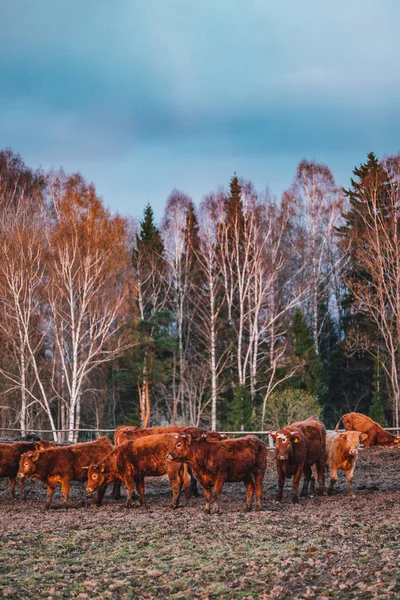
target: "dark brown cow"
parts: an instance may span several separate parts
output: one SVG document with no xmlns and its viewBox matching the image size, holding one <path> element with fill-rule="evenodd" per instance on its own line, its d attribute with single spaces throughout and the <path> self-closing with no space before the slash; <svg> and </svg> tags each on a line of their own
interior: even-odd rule
<svg viewBox="0 0 400 600">
<path fill-rule="evenodd" d="M 60 483 L 62 490 L 62 499 L 64 504 L 68 504 L 71 480 L 84 481 L 87 477 L 87 469 L 92 462 L 98 462 L 114 448 L 109 438 L 102 437 L 94 442 L 80 443 L 74 445 L 62 447 L 52 447 L 47 449 L 28 452 L 22 455 L 20 459 L 18 477 L 22 480 L 27 477 L 39 478 L 47 487 L 47 495 L 45 509 L 49 508 L 55 488 Z M 105 493 L 105 489 L 99 490 L 97 501 L 100 502 Z"/>
<path fill-rule="evenodd" d="M 276 463 L 278 479 L 278 490 L 275 501 L 281 501 L 286 477 L 293 477 L 292 485 L 293 489 L 293 502 L 297 503 L 299 499 L 298 490 L 301 477 L 304 472 L 304 482 L 301 492 L 301 496 L 305 497 L 312 474 L 311 466 L 315 464 L 318 478 L 318 491 L 321 495 L 326 493 L 324 478 L 326 441 L 326 431 L 324 425 L 316 417 L 311 417 L 306 420 L 287 425 L 278 431 L 270 433 L 276 442 Z"/>
<path fill-rule="evenodd" d="M 393 446 L 400 445 L 400 436 L 391 434 L 382 428 L 383 427 L 367 416 L 360 413 L 352 412 L 342 416 L 336 426 L 335 430 L 338 430 L 340 423 L 343 422 L 344 428 L 348 431 L 359 431 L 366 434 L 366 436 L 363 440 L 364 447 L 370 447 L 376 445 Z"/>
<path fill-rule="evenodd" d="M 105 458 L 101 461 L 90 465 L 88 476 L 87 492 L 98 490 L 114 480 L 122 482 L 126 487 L 128 495 L 126 506 L 131 506 L 135 485 L 140 498 L 140 505 L 145 506 L 144 487 L 144 478 L 148 476 L 159 476 L 167 474 L 171 483 L 173 495 L 173 508 L 178 507 L 180 492 L 183 485 L 187 491 L 190 485 L 187 468 L 183 465 L 174 464 L 166 461 L 166 455 L 175 443 L 175 438 L 169 434 L 161 434 L 157 435 L 147 436 L 126 442 L 118 446 Z"/>
<path fill-rule="evenodd" d="M 186 434 L 190 434 L 193 439 L 198 439 L 204 434 L 209 441 L 220 441 L 228 439 L 226 435 L 216 432 L 207 432 L 203 429 L 191 426 L 176 426 L 140 428 L 135 426 L 119 426 L 116 430 L 114 436 L 114 444 L 117 446 L 127 441 L 133 441 L 142 437 L 153 435 L 177 433 Z M 113 495 L 115 500 L 119 500 L 121 496 L 120 490 L 122 482 L 116 481 L 114 485 Z M 195 496 L 199 495 L 196 480 L 190 472 L 191 480 L 190 491 Z"/>
<path fill-rule="evenodd" d="M 18 472 L 18 467 L 21 455 L 29 451 L 34 451 L 36 442 L 16 442 L 12 443 L 0 443 L 0 478 L 7 477 L 9 478 L 9 485 L 11 497 L 15 499 L 15 489 L 16 479 Z M 20 491 L 20 495 L 22 499 L 25 499 L 25 494 L 24 479 L 19 479 Z"/>
<path fill-rule="evenodd" d="M 262 500 L 263 482 L 267 461 L 267 447 L 258 437 L 251 435 L 242 438 L 223 441 L 224 442 L 208 441 L 204 436 L 194 441 L 190 436 L 175 434 L 176 440 L 173 448 L 166 457 L 171 461 L 187 462 L 196 478 L 202 486 L 206 500 L 206 512 L 211 513 L 211 499 L 213 487 L 215 499 L 214 509 L 217 513 L 219 509 L 219 501 L 225 482 L 232 482 L 243 481 L 247 490 L 247 497 L 246 506 L 247 510 L 251 511 L 254 492 L 256 492 L 256 510 L 262 510 Z"/>
</svg>

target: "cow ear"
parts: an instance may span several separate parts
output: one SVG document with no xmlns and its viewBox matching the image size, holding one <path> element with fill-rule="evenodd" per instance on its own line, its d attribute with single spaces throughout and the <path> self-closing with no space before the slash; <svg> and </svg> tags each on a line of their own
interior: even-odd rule
<svg viewBox="0 0 400 600">
<path fill-rule="evenodd" d="M 190 434 L 186 436 L 188 440 L 188 444 L 191 445 L 192 439 L 191 435 Z"/>
<path fill-rule="evenodd" d="M 40 442 L 36 442 L 35 444 L 34 442 L 34 447 L 36 451 L 39 451 L 41 448 Z"/>
<path fill-rule="evenodd" d="M 361 433 L 359 437 L 360 440 L 363 441 L 366 439 L 367 439 L 368 435 L 365 433 Z"/>
<path fill-rule="evenodd" d="M 272 438 L 276 440 L 277 436 L 277 432 L 275 431 L 269 431 L 268 433 Z"/>
<path fill-rule="evenodd" d="M 39 451 L 35 451 L 37 452 L 32 453 L 31 459 L 34 463 L 35 462 L 38 460 L 39 456 Z"/>
<path fill-rule="evenodd" d="M 300 437 L 296 434 L 294 434 L 291 439 L 293 442 L 294 443 L 298 443 L 300 441 Z"/>
<path fill-rule="evenodd" d="M 179 434 L 172 434 L 172 435 L 175 439 L 179 439 L 180 435 L 179 437 Z"/>
<path fill-rule="evenodd" d="M 221 440 L 225 440 L 229 439 L 227 435 L 225 434 L 220 434 L 220 436 Z"/>
<path fill-rule="evenodd" d="M 346 434 L 343 432 L 338 435 L 342 438 L 346 438 Z"/>
<path fill-rule="evenodd" d="M 103 473 L 104 473 L 105 469 L 106 468 L 104 463 L 103 462 L 100 466 L 100 472 Z"/>
</svg>

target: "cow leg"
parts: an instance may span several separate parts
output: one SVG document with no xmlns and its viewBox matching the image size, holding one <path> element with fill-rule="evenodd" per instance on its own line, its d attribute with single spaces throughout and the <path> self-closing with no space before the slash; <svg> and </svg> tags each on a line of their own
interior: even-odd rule
<svg viewBox="0 0 400 600">
<path fill-rule="evenodd" d="M 209 515 L 211 511 L 211 495 L 212 497 L 211 487 L 207 487 L 207 488 L 203 486 L 203 491 L 206 502 L 205 512 L 206 511 Z"/>
<path fill-rule="evenodd" d="M 304 476 L 303 485 L 301 491 L 300 496 L 306 498 L 309 484 L 312 476 L 312 471 L 310 466 L 305 466 L 303 470 Z"/>
<path fill-rule="evenodd" d="M 176 478 L 170 478 L 170 481 L 172 489 L 172 494 L 173 498 L 171 507 L 174 509 L 178 508 L 181 489 L 182 487 L 182 483 L 179 477 L 174 477 Z"/>
<path fill-rule="evenodd" d="M 294 474 L 292 484 L 293 494 L 292 498 L 294 504 L 299 502 L 299 496 L 298 491 L 301 478 L 303 471 L 303 465 L 300 465 L 297 469 L 296 473 Z"/>
<path fill-rule="evenodd" d="M 312 498 L 315 494 L 315 477 L 313 476 L 311 477 L 310 486 L 310 496 L 312 496 Z"/>
<path fill-rule="evenodd" d="M 336 466 L 332 466 L 331 470 L 330 471 L 330 481 L 327 492 L 329 494 L 327 495 L 332 495 L 335 484 L 337 480 L 337 472 L 338 470 Z"/>
<path fill-rule="evenodd" d="M 15 492 L 16 478 L 14 477 L 9 477 L 9 486 L 11 498 L 15 499 Z"/>
<path fill-rule="evenodd" d="M 47 494 L 46 498 L 45 507 L 46 510 L 49 509 L 54 492 L 55 489 L 56 488 L 48 484 L 47 489 Z"/>
<path fill-rule="evenodd" d="M 26 500 L 25 489 L 25 478 L 19 478 L 20 493 L 20 497 L 22 500 Z"/>
<path fill-rule="evenodd" d="M 96 504 L 99 508 L 101 505 L 107 488 L 107 485 L 106 485 L 101 488 L 98 489 L 96 495 Z"/>
<path fill-rule="evenodd" d="M 189 473 L 188 465 L 184 462 L 181 476 L 182 478 L 183 486 L 186 499 L 190 500 L 191 496 L 191 483 Z M 197 490 L 197 486 L 196 484 L 196 488 Z"/>
<path fill-rule="evenodd" d="M 347 485 L 348 488 L 347 493 L 350 497 L 354 498 L 355 496 L 353 489 L 352 483 L 353 479 L 353 475 L 355 466 L 354 464 L 350 469 L 346 471 L 346 475 Z"/>
<path fill-rule="evenodd" d="M 285 483 L 285 474 L 282 469 L 277 468 L 278 484 L 278 490 L 275 499 L 275 501 L 280 502 L 282 501 L 283 492 L 283 488 Z"/>
<path fill-rule="evenodd" d="M 325 471 L 326 463 L 324 453 L 316 463 L 317 476 L 318 480 L 318 487 L 317 491 L 318 495 L 326 495 L 325 478 Z"/>
<path fill-rule="evenodd" d="M 190 475 L 190 491 L 191 495 L 195 497 L 199 497 L 199 492 L 197 484 L 197 481 L 193 475 L 192 471 L 191 471 L 190 467 L 188 467 L 188 471 Z"/>
<path fill-rule="evenodd" d="M 262 510 L 263 488 L 264 472 L 255 475 L 254 478 L 255 489 L 256 495 L 256 505 L 255 510 L 258 511 Z"/>
<path fill-rule="evenodd" d="M 139 478 L 135 480 L 136 484 L 137 491 L 139 495 L 139 498 L 140 506 L 146 507 L 146 504 L 144 492 L 145 488 L 144 483 L 144 478 Z"/>
<path fill-rule="evenodd" d="M 246 511 L 249 512 L 252 510 L 252 506 L 254 491 L 254 480 L 252 476 L 251 478 L 247 479 L 244 480 L 244 484 L 246 488 L 247 492 L 246 501 Z"/>
<path fill-rule="evenodd" d="M 112 495 L 114 500 L 117 501 L 121 499 L 121 482 L 117 480 L 114 480 L 113 486 L 113 490 Z"/>
<path fill-rule="evenodd" d="M 215 500 L 214 501 L 214 512 L 217 513 L 219 512 L 219 502 L 222 491 L 225 481 L 221 478 L 217 478 L 214 484 L 214 496 Z"/>
<path fill-rule="evenodd" d="M 63 502 L 65 507 L 68 507 L 68 502 L 70 490 L 70 480 L 67 476 L 67 478 L 63 478 L 61 484 L 62 500 Z"/>
<path fill-rule="evenodd" d="M 131 507 L 134 495 L 135 482 L 139 492 L 139 490 L 137 481 L 129 480 L 130 481 L 126 480 L 124 482 L 127 492 L 126 508 L 127 507 Z"/>
</svg>

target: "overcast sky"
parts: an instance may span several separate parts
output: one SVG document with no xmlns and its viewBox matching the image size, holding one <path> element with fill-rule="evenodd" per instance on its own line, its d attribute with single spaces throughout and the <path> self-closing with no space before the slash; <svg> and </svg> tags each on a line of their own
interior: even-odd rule
<svg viewBox="0 0 400 600">
<path fill-rule="evenodd" d="M 167 197 L 174 187 L 183 190 L 197 202 L 208 192 L 228 183 L 234 171 L 253 182 L 260 191 L 267 185 L 278 196 L 290 184 L 302 157 L 327 163 L 339 184 L 347 186 L 354 167 L 364 161 L 369 150 L 380 156 L 400 151 L 400 34 L 400 2 L 396 0 L 338 0 L 329 3 L 315 0 L 33 0 L 2 0 L 0 4 L 0 148 L 9 146 L 31 166 L 46 168 L 63 166 L 67 171 L 78 171 L 94 183 L 107 205 L 118 212 L 140 216 L 146 203 L 150 202 L 160 218 Z"/>
</svg>

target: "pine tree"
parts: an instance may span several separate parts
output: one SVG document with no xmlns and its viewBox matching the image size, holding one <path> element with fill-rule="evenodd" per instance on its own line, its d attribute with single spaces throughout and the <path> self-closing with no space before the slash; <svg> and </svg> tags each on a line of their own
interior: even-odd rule
<svg viewBox="0 0 400 600">
<path fill-rule="evenodd" d="M 316 351 L 312 332 L 301 309 L 296 309 L 293 315 L 292 323 L 289 332 L 289 337 L 292 338 L 292 345 L 294 356 L 294 360 L 299 363 L 299 369 L 296 375 L 290 381 L 290 387 L 304 390 L 321 401 L 326 391 L 326 386 L 324 382 L 323 364 L 321 358 Z"/>
</svg>

